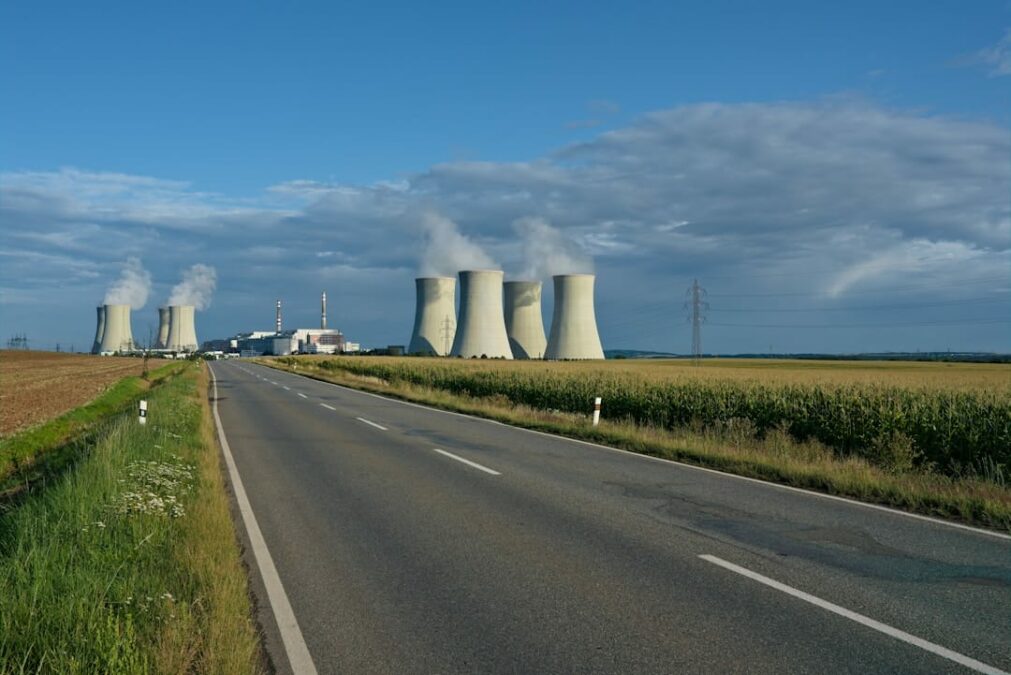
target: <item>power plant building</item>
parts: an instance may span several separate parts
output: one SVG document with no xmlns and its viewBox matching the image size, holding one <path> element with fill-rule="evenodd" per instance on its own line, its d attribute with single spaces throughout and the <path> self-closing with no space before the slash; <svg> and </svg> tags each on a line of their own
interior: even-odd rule
<svg viewBox="0 0 1011 675">
<path fill-rule="evenodd" d="M 93 354 L 99 354 L 101 351 L 101 346 L 104 334 L 105 326 L 105 307 L 100 305 L 96 308 L 97 312 L 97 321 L 96 332 L 91 352 Z"/>
<path fill-rule="evenodd" d="M 547 341 L 545 335 L 541 310 L 541 300 L 542 284 L 538 281 L 511 281 L 504 284 L 504 316 L 507 335 L 513 357 L 517 359 L 540 359 L 544 357 Z"/>
<path fill-rule="evenodd" d="M 596 324 L 594 306 L 594 275 L 587 274 L 554 275 L 554 306 L 552 322 L 545 355 L 546 359 L 603 359 L 604 356 Z"/>
<path fill-rule="evenodd" d="M 513 358 L 506 331 L 503 310 L 503 272 L 499 270 L 472 270 L 459 272 L 460 286 L 460 309 L 456 333 L 450 355 L 466 358 Z"/>
<path fill-rule="evenodd" d="M 159 326 L 157 340 L 153 349 L 166 349 L 169 341 L 170 319 L 170 311 L 169 307 L 158 307 L 159 319 Z"/>
<path fill-rule="evenodd" d="M 103 306 L 103 311 L 99 313 L 99 321 L 102 322 L 102 317 L 104 313 L 104 323 L 102 327 L 102 337 L 99 347 L 99 353 L 111 354 L 132 351 L 134 347 L 131 325 L 131 310 L 130 305 L 122 304 L 107 304 Z"/>
<path fill-rule="evenodd" d="M 447 356 L 452 349 L 456 334 L 455 297 L 456 279 L 451 277 L 416 278 L 416 303 L 415 320 L 411 339 L 407 351 L 411 354 L 434 356 Z"/>
<path fill-rule="evenodd" d="M 168 307 L 169 313 L 168 341 L 165 348 L 170 351 L 179 352 L 193 352 L 197 351 L 199 344 L 196 337 L 195 328 L 195 308 L 191 305 L 172 305 Z"/>
</svg>

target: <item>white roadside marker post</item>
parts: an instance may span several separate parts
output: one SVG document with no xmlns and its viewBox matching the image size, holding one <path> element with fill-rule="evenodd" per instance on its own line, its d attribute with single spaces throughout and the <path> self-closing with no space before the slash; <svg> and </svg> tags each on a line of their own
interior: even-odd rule
<svg viewBox="0 0 1011 675">
<path fill-rule="evenodd" d="M 142 426 L 146 424 L 147 412 L 147 400 L 140 400 L 139 405 L 139 422 Z"/>
<path fill-rule="evenodd" d="M 597 426 L 599 422 L 602 401 L 601 397 L 596 397 L 594 402 L 593 421 L 593 426 Z"/>
</svg>

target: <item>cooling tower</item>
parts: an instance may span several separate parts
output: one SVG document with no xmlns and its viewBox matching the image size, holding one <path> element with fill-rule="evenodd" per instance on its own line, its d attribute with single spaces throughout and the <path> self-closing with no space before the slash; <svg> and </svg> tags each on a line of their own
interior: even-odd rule
<svg viewBox="0 0 1011 675">
<path fill-rule="evenodd" d="M 169 341 L 170 321 L 170 311 L 168 307 L 158 307 L 159 319 L 159 327 L 157 340 L 153 347 L 155 349 L 166 349 Z"/>
<path fill-rule="evenodd" d="M 195 308 L 191 305 L 170 305 L 168 309 L 170 314 L 168 343 L 167 349 L 178 352 L 195 352 L 198 347 L 194 325 Z"/>
<path fill-rule="evenodd" d="M 517 359 L 543 359 L 546 349 L 546 341 L 541 310 L 541 296 L 542 284 L 538 281 L 511 281 L 504 284 L 504 313 L 506 330 L 513 356 Z"/>
<path fill-rule="evenodd" d="M 97 322 L 96 333 L 91 352 L 93 354 L 98 354 L 101 350 L 101 345 L 104 334 L 105 326 L 105 306 L 97 306 Z"/>
<path fill-rule="evenodd" d="M 99 350 L 101 352 L 116 352 L 131 351 L 134 347 L 130 319 L 131 309 L 129 305 L 121 304 L 105 304 L 104 309 L 105 320 L 103 334 Z"/>
<path fill-rule="evenodd" d="M 459 271 L 461 295 L 458 326 L 450 355 L 467 358 L 476 357 L 501 358 L 512 359 L 512 354 L 506 332 L 503 311 L 503 272 L 499 270 Z"/>
<path fill-rule="evenodd" d="M 603 359 L 604 356 L 596 325 L 593 294 L 594 290 L 594 275 L 586 274 L 554 275 L 554 312 L 545 357 L 549 359 Z"/>
<path fill-rule="evenodd" d="M 407 353 L 415 354 L 445 356 L 449 354 L 456 334 L 455 293 L 456 280 L 451 277 L 416 278 L 416 310 L 414 327 Z"/>
</svg>

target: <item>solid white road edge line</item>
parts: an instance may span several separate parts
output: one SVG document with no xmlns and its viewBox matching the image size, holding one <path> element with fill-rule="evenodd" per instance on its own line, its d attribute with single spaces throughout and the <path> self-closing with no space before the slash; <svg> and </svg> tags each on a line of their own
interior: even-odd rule
<svg viewBox="0 0 1011 675">
<path fill-rule="evenodd" d="M 364 423 L 383 431 L 389 430 L 385 427 L 376 423 L 361 417 L 356 417 L 357 420 Z"/>
<path fill-rule="evenodd" d="M 304 394 L 300 392 L 298 392 L 298 396 L 299 396 L 305 399 L 308 397 Z"/>
<path fill-rule="evenodd" d="M 435 407 L 402 400 L 356 389 L 295 373 L 289 373 L 310 380 L 358 394 L 381 399 L 386 401 L 506 427 L 525 432 L 576 443 L 591 447 L 628 455 L 646 460 L 672 464 L 689 469 L 724 476 L 729 478 L 751 482 L 772 488 L 790 491 L 814 497 L 836 501 L 935 524 L 974 533 L 1011 541 L 1011 535 L 932 517 L 900 510 L 882 505 L 863 502 L 849 498 L 776 483 L 664 458 L 652 456 L 578 439 L 507 424 L 499 421 L 458 412 L 439 409 Z"/>
<path fill-rule="evenodd" d="M 332 411 L 336 411 L 336 408 L 325 403 L 320 403 L 321 406 L 328 409 Z"/>
<path fill-rule="evenodd" d="M 269 603 L 273 612 L 291 668 L 296 675 L 317 675 L 317 671 L 270 553 L 250 504 L 223 429 L 218 410 L 217 380 L 212 368 L 208 366 L 213 381 L 213 415 L 219 439 L 236 499 L 267 594 Z"/>
<path fill-rule="evenodd" d="M 702 554 L 697 556 L 702 559 L 833 613 L 954 662 L 962 666 L 978 672 L 993 675 L 1010 675 L 1004 671 L 880 622 L 757 573 L 709 554 Z"/>
<path fill-rule="evenodd" d="M 434 451 L 470 466 L 492 475 L 501 475 L 500 472 L 493 470 L 482 465 L 441 449 L 434 448 Z"/>
</svg>

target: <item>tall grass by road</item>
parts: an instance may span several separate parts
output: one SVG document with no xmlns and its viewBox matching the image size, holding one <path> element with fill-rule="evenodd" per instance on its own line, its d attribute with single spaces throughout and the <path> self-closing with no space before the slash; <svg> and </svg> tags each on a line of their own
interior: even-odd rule
<svg viewBox="0 0 1011 675">
<path fill-rule="evenodd" d="M 188 672 L 247 673 L 259 670 L 259 656 L 246 581 L 231 520 L 206 400 L 206 371 L 191 363 L 182 375 L 149 392 L 149 424 L 140 427 L 132 413 L 105 423 L 96 433 L 97 442 L 85 458 L 53 484 L 0 513 L 0 673 L 184 673 Z"/>
<path fill-rule="evenodd" d="M 1011 386 L 969 388 L 964 381 L 949 389 L 936 382 L 922 388 L 884 384 L 763 382 L 745 378 L 708 378 L 700 372 L 665 379 L 651 372 L 640 377 L 636 366 L 607 363 L 519 364 L 420 358 L 290 357 L 264 361 L 269 364 L 347 385 L 663 457 L 672 458 L 752 476 L 1011 530 L 1011 496 L 1006 477 L 1011 458 Z M 604 416 L 599 428 L 586 423 L 594 396 L 604 397 Z"/>
</svg>

